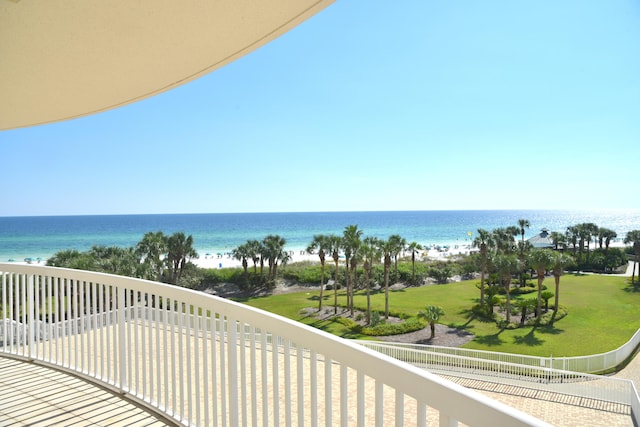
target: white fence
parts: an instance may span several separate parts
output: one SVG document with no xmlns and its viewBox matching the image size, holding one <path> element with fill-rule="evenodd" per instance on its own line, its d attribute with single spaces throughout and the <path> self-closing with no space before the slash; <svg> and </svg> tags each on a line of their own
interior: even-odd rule
<svg viewBox="0 0 640 427">
<path fill-rule="evenodd" d="M 446 353 L 444 347 L 436 348 L 429 346 L 407 345 L 398 343 L 359 341 L 361 345 L 415 366 L 452 376 L 475 379 L 543 390 L 548 392 L 628 405 L 634 408 L 638 403 L 638 397 L 632 381 L 584 373 L 561 370 L 540 366 L 457 355 L 456 352 Z"/>
<path fill-rule="evenodd" d="M 432 353 L 495 361 L 508 364 L 525 365 L 535 367 L 542 367 L 566 371 L 586 373 L 596 373 L 614 369 L 632 356 L 635 350 L 640 344 L 640 328 L 628 342 L 617 348 L 608 352 L 592 355 L 569 357 L 543 357 L 478 350 L 454 347 L 445 347 L 403 343 L 378 343 L 382 345 L 392 346 L 401 349 L 412 349 L 418 351 L 428 351 Z"/>
<path fill-rule="evenodd" d="M 512 426 L 547 425 L 539 420 L 410 365 L 310 327 L 250 307 L 185 289 L 147 281 L 88 272 L 39 266 L 0 264 L 1 284 L 0 354 L 54 367 L 81 376 L 120 393 L 182 425 L 226 426 L 335 425 L 381 426 L 413 424 L 423 426 L 433 423 L 450 426 L 460 422 L 473 426 L 508 425 Z"/>
</svg>

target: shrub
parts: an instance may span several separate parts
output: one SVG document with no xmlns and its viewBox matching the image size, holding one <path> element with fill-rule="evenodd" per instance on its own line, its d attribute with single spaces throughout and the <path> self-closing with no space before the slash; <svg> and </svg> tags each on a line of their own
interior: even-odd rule
<svg viewBox="0 0 640 427">
<path fill-rule="evenodd" d="M 372 336 L 384 336 L 402 334 L 416 331 L 422 329 L 426 326 L 426 322 L 419 320 L 416 316 L 400 323 L 381 323 L 375 326 L 363 327 L 360 331 L 361 334 Z"/>
<path fill-rule="evenodd" d="M 382 322 L 380 314 L 378 311 L 373 311 L 371 314 L 371 327 L 374 327 L 378 325 Z"/>
<path fill-rule="evenodd" d="M 521 287 L 517 287 L 511 290 L 511 295 L 524 295 L 529 294 L 535 292 L 537 292 L 537 285 L 532 283 L 526 283 L 526 285 Z M 542 289 L 546 288 L 545 284 Z"/>
<path fill-rule="evenodd" d="M 435 266 L 428 269 L 427 276 L 431 277 L 437 281 L 437 282 L 442 284 L 447 283 L 448 279 L 453 275 L 453 269 L 448 265 L 438 265 L 440 266 Z"/>
<path fill-rule="evenodd" d="M 486 304 L 482 306 L 481 307 L 478 303 L 472 307 L 472 313 L 481 318 L 483 318 L 489 320 L 496 320 L 496 315 L 492 310 L 490 305 Z"/>
</svg>

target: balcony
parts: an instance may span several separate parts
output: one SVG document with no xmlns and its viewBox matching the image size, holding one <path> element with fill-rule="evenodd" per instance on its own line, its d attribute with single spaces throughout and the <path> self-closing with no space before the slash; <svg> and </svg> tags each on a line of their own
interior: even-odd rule
<svg viewBox="0 0 640 427">
<path fill-rule="evenodd" d="M 526 426 L 546 424 L 540 420 L 427 372 L 351 342 L 278 316 L 227 300 L 164 284 L 104 274 L 39 266 L 1 264 L 4 319 L 0 326 L 2 356 L 65 372 L 88 381 L 179 425 L 380 425 L 496 425 Z"/>
</svg>

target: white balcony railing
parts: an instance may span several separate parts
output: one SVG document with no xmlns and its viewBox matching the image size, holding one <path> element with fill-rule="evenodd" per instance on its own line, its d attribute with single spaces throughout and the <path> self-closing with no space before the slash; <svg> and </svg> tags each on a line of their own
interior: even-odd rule
<svg viewBox="0 0 640 427">
<path fill-rule="evenodd" d="M 2 312 L 0 327 L 0 353 L 68 371 L 123 394 L 152 410 L 174 419 L 178 424 L 211 426 L 352 425 L 456 425 L 460 422 L 472 426 L 508 425 L 512 426 L 545 425 L 542 421 L 405 363 L 313 328 L 242 304 L 165 284 L 97 273 L 40 266 L 0 264 Z"/>
</svg>

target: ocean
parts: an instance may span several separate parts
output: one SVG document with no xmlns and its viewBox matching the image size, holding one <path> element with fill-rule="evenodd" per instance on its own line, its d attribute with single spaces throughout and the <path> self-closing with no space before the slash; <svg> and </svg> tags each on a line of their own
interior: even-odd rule
<svg viewBox="0 0 640 427">
<path fill-rule="evenodd" d="M 341 234 L 345 226 L 355 224 L 363 231 L 363 235 L 384 238 L 396 233 L 410 242 L 414 241 L 424 245 L 466 245 L 471 243 L 479 227 L 488 230 L 517 224 L 518 219 L 528 219 L 531 225 L 524 235 L 529 238 L 544 228 L 554 231 L 564 232 L 568 226 L 588 221 L 616 231 L 619 239 L 623 239 L 627 231 L 640 228 L 640 209 L 621 210 L 603 210 L 575 211 L 561 210 L 493 210 L 350 212 L 250 213 L 118 215 L 15 217 L 0 217 L 0 262 L 29 258 L 45 260 L 58 251 L 69 249 L 84 251 L 94 245 L 132 247 L 149 231 L 160 231 L 169 234 L 180 231 L 193 235 L 194 246 L 200 255 L 225 253 L 250 239 L 260 240 L 269 234 L 277 234 L 287 239 L 286 249 L 296 251 L 304 249 L 316 234 Z"/>
</svg>

